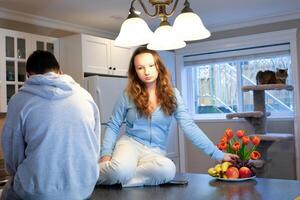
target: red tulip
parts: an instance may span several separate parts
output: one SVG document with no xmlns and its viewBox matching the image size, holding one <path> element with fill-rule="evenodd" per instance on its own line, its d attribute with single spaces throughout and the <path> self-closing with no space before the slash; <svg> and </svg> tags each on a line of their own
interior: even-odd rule
<svg viewBox="0 0 300 200">
<path fill-rule="evenodd" d="M 261 154 L 257 151 L 253 151 L 252 153 L 251 151 L 250 157 L 252 160 L 256 160 L 260 158 L 261 156 Z"/>
<path fill-rule="evenodd" d="M 246 145 L 250 142 L 250 138 L 247 136 L 243 136 L 242 139 L 242 143 Z"/>
<path fill-rule="evenodd" d="M 229 140 L 233 137 L 233 133 L 232 129 L 229 128 L 225 130 L 224 134 L 227 138 Z"/>
<path fill-rule="evenodd" d="M 258 146 L 260 142 L 260 137 L 256 136 L 255 135 L 252 139 L 252 143 L 256 146 Z"/>
<path fill-rule="evenodd" d="M 227 143 L 228 141 L 227 137 L 225 136 L 221 138 L 220 143 L 223 143 L 221 142 Z"/>
<path fill-rule="evenodd" d="M 234 151 L 238 151 L 240 148 L 240 143 L 238 142 L 234 142 L 232 146 L 232 148 Z"/>
<path fill-rule="evenodd" d="M 238 138 L 242 138 L 244 135 L 244 131 L 242 130 L 238 130 L 236 133 L 236 134 Z"/>
<path fill-rule="evenodd" d="M 226 150 L 227 148 L 227 143 L 223 142 L 222 142 L 218 144 L 218 148 L 221 150 Z"/>
</svg>

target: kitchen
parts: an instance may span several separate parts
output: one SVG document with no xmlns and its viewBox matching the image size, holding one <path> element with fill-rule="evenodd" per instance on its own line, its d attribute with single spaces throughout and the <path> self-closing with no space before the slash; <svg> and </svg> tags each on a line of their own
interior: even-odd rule
<svg viewBox="0 0 300 200">
<path fill-rule="evenodd" d="M 103 17 L 95 17 L 92 15 L 87 15 L 86 22 L 91 23 L 95 18 L 96 24 L 100 24 L 100 18 L 102 27 L 98 28 L 93 28 L 86 26 L 78 25 L 74 22 L 82 23 L 83 18 L 78 15 L 69 23 L 58 18 L 67 12 L 58 13 L 50 20 L 50 13 L 55 11 L 55 5 L 48 5 L 46 11 L 44 6 L 37 8 L 38 2 L 32 1 L 32 5 L 24 5 L 23 12 L 17 5 L 16 1 L 13 3 L 6 1 L 0 2 L 2 17 L 0 21 L 1 28 L 7 29 L 55 38 L 64 38 L 71 37 L 76 34 L 78 38 L 87 35 L 97 36 L 97 42 L 102 42 L 106 47 L 101 46 L 100 49 L 105 50 L 112 48 L 111 42 L 116 37 L 123 19 L 127 16 L 129 6 L 129 2 L 103 2 L 98 4 L 78 5 L 83 7 L 83 11 L 102 13 Z M 280 6 L 271 9 L 271 5 L 261 5 L 256 1 L 257 6 L 255 10 L 251 10 L 251 5 L 240 5 L 233 1 L 231 5 L 235 5 L 234 10 L 225 12 L 226 9 L 230 10 L 230 5 L 211 5 L 206 2 L 202 2 L 190 1 L 191 5 L 194 10 L 199 7 L 199 14 L 202 19 L 204 24 L 209 23 L 211 24 L 206 26 L 211 30 L 212 36 L 207 41 L 211 41 L 255 34 L 299 28 L 299 3 L 295 1 L 291 1 L 288 8 L 282 7 L 283 11 L 278 10 Z M 184 140 L 183 134 L 179 131 L 179 135 L 173 142 L 172 158 L 178 163 L 178 170 L 182 172 L 205 173 L 214 163 L 204 156 L 187 141 Z M 269 177 L 291 179 L 299 179 L 299 147 L 294 150 L 294 142 L 286 141 L 273 146 L 270 153 L 277 156 L 281 159 L 285 159 L 284 163 L 277 164 L 274 170 L 275 174 L 268 175 Z M 230 127 L 234 129 L 245 129 L 251 131 L 252 129 L 246 121 L 238 120 L 231 121 L 218 119 L 212 120 L 198 120 L 197 123 L 209 136 L 215 143 L 225 128 Z M 272 119 L 267 126 L 270 131 L 285 131 L 296 134 L 298 132 L 296 124 L 297 116 L 294 120 L 289 118 L 284 120 L 278 119 Z M 107 71 L 100 74 L 114 72 L 108 68 L 116 66 L 122 68 L 121 64 L 126 62 L 111 64 L 112 61 L 120 61 L 115 59 L 113 55 L 102 54 L 104 59 L 95 60 L 108 63 L 103 63 Z M 76 68 L 76 70 L 69 70 L 77 81 L 83 83 L 84 72 L 94 74 L 93 69 L 84 69 Z M 176 66 L 172 71 L 175 84 L 178 88 L 183 87 L 180 67 Z M 179 58 L 177 55 L 183 54 L 196 45 L 194 42 L 189 44 L 182 50 L 175 51 L 177 62 Z M 78 51 L 73 61 L 79 64 L 85 61 L 75 60 L 80 58 L 81 53 Z M 281 169 L 291 165 L 290 173 Z M 103 29 L 110 24 L 118 24 L 113 28 Z M 152 31 L 158 25 L 158 21 L 152 23 Z M 129 59 L 129 54 L 123 53 L 121 58 Z M 233 21 L 223 22 L 226 16 Z M 200 10 L 206 4 L 211 7 L 206 9 Z M 75 8 L 71 7 L 68 12 L 74 12 Z M 149 24 L 151 20 L 146 17 L 143 17 Z M 91 56 L 87 61 L 91 61 L 96 56 Z M 4 121 L 3 114 L 1 116 L 0 124 Z M 124 69 L 116 70 L 117 71 L 124 74 Z M 65 61 L 70 59 L 60 60 L 63 66 Z M 117 8 L 113 6 L 114 3 L 121 6 Z M 178 13 L 181 9 L 182 5 L 178 5 Z M 297 91 L 295 88 L 295 98 L 297 99 Z M 235 16 L 241 16 L 237 20 Z M 224 11 L 218 10 L 222 7 Z M 43 40 L 49 42 L 48 38 Z M 48 14 L 43 16 L 43 12 Z M 250 16 L 255 17 L 250 20 Z M 83 35 L 78 35 L 78 33 L 83 33 Z M 221 15 L 217 17 L 216 13 Z M 242 16 L 244 16 L 244 24 L 243 21 Z M 71 48 L 76 51 L 77 48 Z M 291 9 L 287 11 L 283 9 Z M 281 18 L 277 16 L 281 14 Z M 35 19 L 39 19 L 36 23 Z M 91 44 L 91 46 L 97 48 Z"/>
</svg>

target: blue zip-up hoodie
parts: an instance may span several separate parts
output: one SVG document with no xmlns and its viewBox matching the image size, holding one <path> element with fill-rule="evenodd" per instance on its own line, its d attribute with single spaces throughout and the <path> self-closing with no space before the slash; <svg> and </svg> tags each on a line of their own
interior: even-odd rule
<svg viewBox="0 0 300 200">
<path fill-rule="evenodd" d="M 174 91 L 177 102 L 177 107 L 174 113 L 170 116 L 166 116 L 159 107 L 152 113 L 150 118 L 140 117 L 134 104 L 129 98 L 125 91 L 117 102 L 106 128 L 102 147 L 101 156 L 107 155 L 111 155 L 113 150 L 123 121 L 125 120 L 126 124 L 126 134 L 143 144 L 152 147 L 158 147 L 164 150 L 166 149 L 166 144 L 170 126 L 172 120 L 172 116 L 174 116 L 188 139 L 208 156 L 215 160 L 220 161 L 224 158 L 224 153 L 217 148 L 194 122 L 187 111 L 179 92 L 175 87 Z"/>
<path fill-rule="evenodd" d="M 100 126 L 99 111 L 90 94 L 82 88 L 68 75 L 59 75 L 51 72 L 43 75 L 35 75 L 30 77 L 16 95 L 13 96 L 9 102 L 7 116 L 2 135 L 2 144 L 5 162 L 9 174 L 13 176 L 12 192 L 23 199 L 30 200 L 78 200 L 87 199 L 92 193 L 99 174 L 99 168 L 97 163 L 99 158 L 100 144 Z"/>
</svg>

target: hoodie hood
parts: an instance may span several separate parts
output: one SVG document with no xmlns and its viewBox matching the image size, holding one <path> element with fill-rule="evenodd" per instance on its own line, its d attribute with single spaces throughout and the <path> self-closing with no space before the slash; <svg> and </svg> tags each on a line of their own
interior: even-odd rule
<svg viewBox="0 0 300 200">
<path fill-rule="evenodd" d="M 33 94 L 41 97 L 47 99 L 60 99 L 65 98 L 73 94 L 73 88 L 78 85 L 70 76 L 57 74 L 53 72 L 48 72 L 50 73 L 43 74 L 33 75 L 28 79 L 26 81 L 24 85 L 20 90 L 21 92 L 25 92 Z"/>
</svg>

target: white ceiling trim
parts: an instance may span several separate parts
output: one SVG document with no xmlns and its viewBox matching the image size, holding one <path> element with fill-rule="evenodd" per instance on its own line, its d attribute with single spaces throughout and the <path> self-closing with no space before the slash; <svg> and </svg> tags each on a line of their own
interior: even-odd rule
<svg viewBox="0 0 300 200">
<path fill-rule="evenodd" d="M 20 22 L 41 26 L 68 31 L 89 34 L 97 36 L 104 37 L 111 39 L 113 39 L 116 37 L 116 33 L 106 31 L 98 29 L 80 25 L 52 19 L 35 15 L 33 15 L 8 9 L 2 8 L 0 6 L 0 18 L 17 21 Z"/>
<path fill-rule="evenodd" d="M 219 31 L 223 31 L 232 29 L 236 29 L 241 28 L 254 26 L 258 25 L 274 23 L 284 21 L 296 19 L 300 19 L 300 11 L 296 11 L 292 13 L 291 12 L 285 13 L 283 13 L 279 15 L 268 15 L 261 17 L 257 17 L 256 19 L 252 19 L 248 21 L 239 22 L 239 23 L 229 24 L 225 25 L 227 24 L 218 23 L 220 24 L 213 24 L 209 26 L 210 31 L 215 32 Z"/>
</svg>

